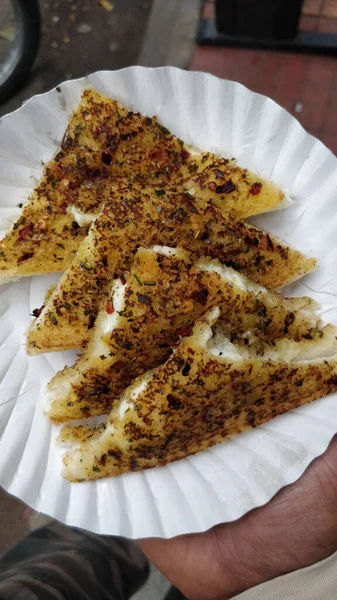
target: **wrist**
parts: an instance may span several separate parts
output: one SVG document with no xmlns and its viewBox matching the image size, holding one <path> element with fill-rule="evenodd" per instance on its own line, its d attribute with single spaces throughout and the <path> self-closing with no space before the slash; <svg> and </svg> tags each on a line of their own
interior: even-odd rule
<svg viewBox="0 0 337 600">
<path fill-rule="evenodd" d="M 313 463 L 302 478 L 295 484 L 284 489 L 267 505 L 248 514 L 237 522 L 214 528 L 213 533 L 216 552 L 224 571 L 224 594 L 222 600 L 230 598 L 252 587 L 296 570 L 309 566 L 326 558 L 337 551 L 337 465 L 337 445 L 335 441 L 324 456 Z"/>
</svg>

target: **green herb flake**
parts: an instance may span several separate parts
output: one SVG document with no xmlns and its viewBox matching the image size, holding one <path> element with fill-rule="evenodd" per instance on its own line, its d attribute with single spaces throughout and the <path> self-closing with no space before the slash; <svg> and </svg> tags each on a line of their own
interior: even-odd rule
<svg viewBox="0 0 337 600">
<path fill-rule="evenodd" d="M 50 320 L 53 325 L 57 325 L 58 323 L 58 321 L 54 313 L 53 312 L 49 312 L 48 315 L 49 320 Z"/>
<path fill-rule="evenodd" d="M 100 359 L 103 360 L 104 360 L 108 357 L 104 355 L 100 355 Z"/>
<path fill-rule="evenodd" d="M 158 189 L 160 190 L 155 190 L 155 194 L 158 196 L 164 196 L 166 193 L 164 189 Z"/>
<path fill-rule="evenodd" d="M 142 409 L 142 404 L 138 404 L 136 407 L 136 410 L 139 411 Z"/>
<path fill-rule="evenodd" d="M 145 281 L 143 282 L 145 286 L 154 286 L 157 284 L 153 281 Z"/>
<path fill-rule="evenodd" d="M 177 138 L 177 140 L 181 147 L 182 146 L 184 145 L 183 139 L 182 141 L 180 138 L 179 138 Z"/>
<path fill-rule="evenodd" d="M 81 268 L 87 271 L 91 271 L 92 270 L 92 266 L 91 268 L 86 262 L 81 262 L 80 265 Z"/>
<path fill-rule="evenodd" d="M 133 275 L 136 280 L 141 287 L 143 284 L 143 282 L 141 278 L 136 274 Z"/>
<path fill-rule="evenodd" d="M 64 307 L 68 310 L 72 309 L 71 308 L 71 304 L 67 302 L 64 304 Z"/>
<path fill-rule="evenodd" d="M 83 121 L 82 123 L 77 124 L 74 129 L 74 131 L 75 135 L 79 135 L 86 129 L 86 125 Z"/>
<path fill-rule="evenodd" d="M 20 209 L 21 208 L 23 207 L 23 203 L 22 202 L 17 205 Z"/>
<path fill-rule="evenodd" d="M 101 471 L 101 469 L 99 467 L 95 466 L 93 466 L 92 469 L 94 472 L 100 473 Z"/>
<path fill-rule="evenodd" d="M 64 251 L 65 249 L 65 247 L 63 243 L 57 243 L 57 246 L 63 249 Z"/>
<path fill-rule="evenodd" d="M 162 133 L 166 135 L 170 135 L 171 134 L 169 130 L 165 127 L 159 123 L 156 123 L 156 124 L 158 128 Z"/>
<path fill-rule="evenodd" d="M 184 219 L 187 215 L 186 211 L 181 207 L 177 208 L 172 214 L 173 219 L 174 218 Z"/>
</svg>

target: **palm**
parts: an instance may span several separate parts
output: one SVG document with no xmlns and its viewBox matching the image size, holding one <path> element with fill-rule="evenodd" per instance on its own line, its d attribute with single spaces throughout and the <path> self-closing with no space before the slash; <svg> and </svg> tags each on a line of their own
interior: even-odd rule
<svg viewBox="0 0 337 600">
<path fill-rule="evenodd" d="M 270 579 L 317 562 L 325 558 L 337 550 L 337 438 L 335 438 L 324 455 L 312 463 L 298 482 L 282 490 L 264 507 L 252 511 L 236 522 L 220 525 L 202 534 L 185 535 L 170 540 L 154 539 L 141 540 L 139 544 L 145 553 L 158 567 L 186 596 L 190 600 L 226 600 L 243 591 Z"/>
</svg>

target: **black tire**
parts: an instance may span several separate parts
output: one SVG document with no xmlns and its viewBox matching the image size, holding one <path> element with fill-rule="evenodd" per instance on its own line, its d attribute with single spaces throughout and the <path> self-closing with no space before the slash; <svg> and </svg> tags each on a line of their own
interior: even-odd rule
<svg viewBox="0 0 337 600">
<path fill-rule="evenodd" d="M 0 104 L 11 96 L 24 84 L 28 77 L 37 55 L 39 49 L 41 29 L 41 24 L 38 0 L 12 0 L 18 31 L 15 45 L 7 60 L 0 64 Z"/>
</svg>

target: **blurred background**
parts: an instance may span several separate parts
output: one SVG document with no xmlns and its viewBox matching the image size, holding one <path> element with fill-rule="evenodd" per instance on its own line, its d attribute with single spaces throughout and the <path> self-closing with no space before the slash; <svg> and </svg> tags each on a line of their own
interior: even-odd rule
<svg viewBox="0 0 337 600">
<path fill-rule="evenodd" d="M 294 115 L 308 131 L 324 142 L 337 155 L 337 62 L 335 52 L 337 29 L 337 0 L 304 0 L 300 8 L 299 29 L 301 39 L 320 47 L 314 52 L 293 52 L 290 44 L 281 51 L 259 48 L 259 44 L 249 41 L 250 49 L 231 44 L 224 46 L 197 42 L 201 17 L 214 22 L 216 11 L 216 0 L 39 0 L 41 38 L 38 53 L 31 72 L 27 64 L 22 64 L 19 76 L 19 88 L 15 84 L 5 99 L 1 99 L 1 85 L 4 79 L 9 55 L 15 63 L 16 33 L 15 0 L 0 0 L 0 73 L 0 117 L 17 108 L 32 95 L 46 91 L 67 79 L 76 78 L 99 69 L 117 69 L 136 64 L 148 66 L 174 65 L 182 68 L 209 72 L 219 77 L 235 80 L 255 91 L 269 96 Z M 0 554 L 6 551 L 26 531 L 26 522 L 23 518 L 24 507 L 21 503 L 0 491 Z M 237 6 L 254 5 L 246 0 L 219 0 L 218 9 L 222 2 L 223 16 L 237 1 Z M 284 10 L 294 8 L 294 3 L 300 6 L 300 0 L 283 0 Z M 37 34 L 32 23 L 28 33 L 33 46 Z M 259 0 L 255 5 L 268 6 L 267 0 Z M 254 33 L 256 24 L 253 20 L 248 25 Z M 147 598 L 162 596 L 148 593 Z M 27 8 L 31 0 L 25 0 Z M 324 48 L 327 43 L 330 49 Z M 245 24 L 247 34 L 247 18 Z"/>
<path fill-rule="evenodd" d="M 320 50 L 321 54 L 263 50 L 252 47 L 248 49 L 197 44 L 196 39 L 201 16 L 210 19 L 215 17 L 215 0 L 88 0 L 39 0 L 41 16 L 41 43 L 33 69 L 26 85 L 0 105 L 0 116 L 20 106 L 22 101 L 37 93 L 44 92 L 66 79 L 75 78 L 100 69 L 116 69 L 135 64 L 150 66 L 173 65 L 188 69 L 206 71 L 220 77 L 236 80 L 253 90 L 271 97 L 298 118 L 305 128 L 324 142 L 333 152 L 337 153 L 337 114 L 335 107 L 337 88 L 337 62 L 331 51 Z M 331 44 L 332 34 L 337 34 L 337 0 L 303 0 L 299 25 L 300 32 L 327 33 Z M 13 0 L 0 0 L 0 65 L 13 36 Z M 245 0 L 219 0 L 218 4 L 224 6 L 224 15 L 230 11 L 230 6 L 236 3 L 238 11 L 244 12 L 245 5 L 254 4 Z M 284 0 L 284 12 L 289 5 L 299 4 L 301 0 Z M 262 13 L 269 3 L 264 0 L 260 0 Z M 256 23 L 247 23 L 254 30 Z"/>
</svg>

